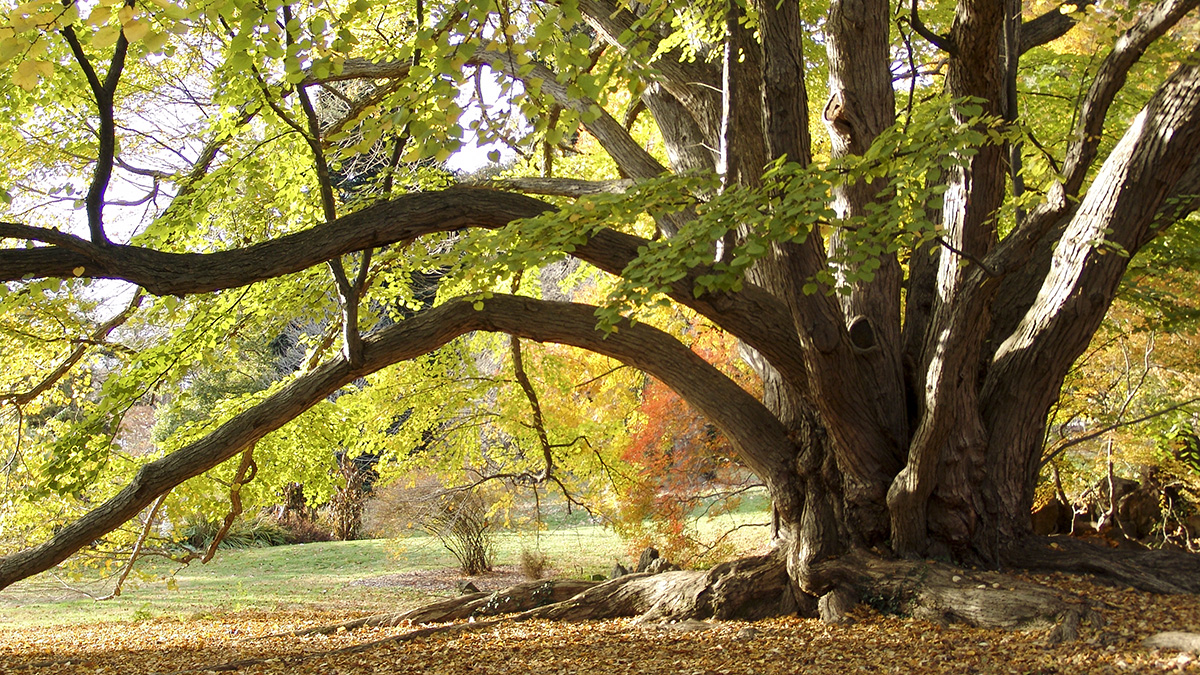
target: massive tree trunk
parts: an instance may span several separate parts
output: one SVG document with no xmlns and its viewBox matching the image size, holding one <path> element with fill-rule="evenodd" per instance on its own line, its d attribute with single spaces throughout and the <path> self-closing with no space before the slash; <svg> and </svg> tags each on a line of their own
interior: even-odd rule
<svg viewBox="0 0 1200 675">
<path fill-rule="evenodd" d="M 868 217 L 891 198 L 885 177 L 850 181 L 832 188 L 835 221 L 808 230 L 806 238 L 773 241 L 736 290 L 697 292 L 697 281 L 713 272 L 712 264 L 694 265 L 663 285 L 664 293 L 743 340 L 764 378 L 764 398 L 756 399 L 667 334 L 640 323 L 604 335 L 589 307 L 498 295 L 481 301 L 452 300 L 363 338 L 360 348 L 311 372 L 195 443 L 145 466 L 126 489 L 40 546 L 0 558 L 0 588 L 43 570 L 137 514 L 163 492 L 217 465 L 358 377 L 437 348 L 466 331 L 486 330 L 583 347 L 645 370 L 671 386 L 729 436 L 742 459 L 767 485 L 777 515 L 776 552 L 771 557 L 652 581 L 633 579 L 589 589 L 538 616 L 595 616 L 584 604 L 665 616 L 754 616 L 781 584 L 792 594 L 770 611 L 816 608 L 835 619 L 854 595 L 870 587 L 913 603 L 915 613 L 966 616 L 984 594 L 953 593 L 950 573 L 897 558 L 935 557 L 996 566 L 1025 543 L 1047 411 L 1110 304 L 1129 258 L 1100 252 L 1095 243 L 1105 237 L 1131 255 L 1197 206 L 1200 175 L 1200 65 L 1186 61 L 1161 83 L 1101 165 L 1094 167 L 1110 106 L 1140 55 L 1198 5 L 1200 0 L 1164 0 L 1145 10 L 1105 56 L 1081 109 L 1059 179 L 1036 208 L 1004 210 L 1005 198 L 1020 190 L 1018 151 L 985 141 L 962 156 L 947 173 L 938 232 L 904 255 L 895 247 L 857 257 L 849 224 Z M 880 0 L 834 0 L 823 25 L 828 61 L 829 98 L 814 105 L 806 85 L 805 30 L 798 3 L 759 2 L 755 34 L 732 4 L 727 64 L 690 61 L 659 47 L 663 37 L 631 11 L 606 0 L 584 0 L 577 7 L 598 38 L 634 61 L 656 53 L 654 80 L 638 92 L 658 124 L 672 166 L 663 168 L 612 116 L 559 80 L 546 66 L 484 44 L 464 61 L 532 82 L 559 108 L 574 111 L 627 178 L 603 183 L 513 179 L 492 186 L 568 196 L 627 190 L 637 179 L 725 168 L 725 189 L 762 190 L 762 170 L 776 159 L 808 168 L 814 155 L 808 110 L 821 109 L 835 160 L 862 155 L 898 119 L 891 70 L 894 61 L 891 4 Z M 457 189 L 399 196 L 298 233 L 246 248 L 207 254 L 177 254 L 75 237 L 50 229 L 3 222 L 0 235 L 42 246 L 0 251 L 0 280 L 39 277 L 125 279 L 155 294 L 197 294 L 252 284 L 368 250 L 463 228 L 498 228 L 555 210 L 541 200 L 494 190 Z M 952 99 L 971 98 L 989 119 L 1015 122 L 1015 72 L 1022 52 L 1069 31 L 1073 21 L 1054 9 L 1023 34 L 1010 2 L 960 0 L 944 36 L 922 23 L 915 2 L 907 24 L 947 61 L 945 85 Z M 619 276 L 651 243 L 627 233 L 599 227 L 561 237 L 559 250 Z M 402 80 L 413 68 L 413 59 L 373 62 L 350 60 L 334 79 Z M 722 252 L 765 226 L 762 220 L 725 226 L 732 233 L 712 247 Z M 1030 591 L 1023 596 L 1038 616 L 1075 610 Z M 686 209 L 658 219 L 665 240 L 698 215 Z M 795 215 L 772 211 L 779 195 L 763 194 L 758 212 L 771 225 Z M 1026 612 L 976 615 L 979 623 L 1006 624 L 1029 618 Z M 914 569 L 931 570 L 924 593 L 908 582 Z M 955 108 L 957 122 L 987 125 L 960 107 Z"/>
</svg>

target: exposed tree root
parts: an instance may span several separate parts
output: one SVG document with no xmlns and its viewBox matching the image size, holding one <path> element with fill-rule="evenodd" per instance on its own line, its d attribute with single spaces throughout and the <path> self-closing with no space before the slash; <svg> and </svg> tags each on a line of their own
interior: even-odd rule
<svg viewBox="0 0 1200 675">
<path fill-rule="evenodd" d="M 705 620 L 752 620 L 791 614 L 820 617 L 827 622 L 847 621 L 849 610 L 862 601 L 883 612 L 943 623 L 963 623 L 979 627 L 1020 629 L 1049 628 L 1048 642 L 1074 640 L 1082 624 L 1102 625 L 1102 619 L 1088 599 L 1064 597 L 1049 588 L 994 571 L 964 570 L 941 562 L 892 559 L 859 550 L 824 563 L 812 573 L 822 578 L 840 581 L 820 600 L 794 592 L 781 555 L 753 557 L 722 564 L 709 570 L 630 574 L 603 582 L 571 581 L 534 581 L 490 593 L 477 593 L 435 603 L 407 612 L 379 615 L 291 634 L 327 633 L 367 626 L 438 623 L 503 615 L 509 621 L 536 619 L 575 621 L 636 617 L 641 622 L 667 622 Z M 1200 592 L 1200 557 L 1159 552 L 1102 549 L 1073 541 L 1059 541 L 1054 549 L 1046 541 L 1033 540 L 1026 551 L 1013 552 L 1022 567 L 1100 574 L 1106 578 L 1157 593 Z"/>
<path fill-rule="evenodd" d="M 887 559 L 861 552 L 855 552 L 827 563 L 825 567 L 836 567 L 850 582 L 840 587 L 843 593 L 853 592 L 858 600 L 884 612 L 943 623 L 963 623 L 979 627 L 1024 629 L 1054 627 L 1047 639 L 1053 642 L 1076 639 L 1081 620 L 1099 624 L 1102 619 L 1084 599 L 1064 599 L 1048 588 L 993 571 L 964 570 L 940 562 Z M 826 615 L 823 610 L 821 618 L 827 621 L 841 620 L 844 616 Z"/>
<path fill-rule="evenodd" d="M 1200 593 L 1200 556 L 1182 551 L 1117 549 L 1096 545 L 1074 537 L 1061 536 L 1032 538 L 1019 547 L 1012 549 L 1004 559 L 1008 566 L 1036 571 L 1054 571 L 1097 576 L 1097 581 L 1124 585 L 1145 591 L 1165 594 Z"/>
<path fill-rule="evenodd" d="M 478 592 L 429 604 L 409 611 L 374 615 L 347 622 L 263 637 L 300 636 L 319 634 L 328 634 L 342 630 L 351 630 L 362 627 L 383 627 L 407 624 L 413 625 L 435 623 L 442 623 L 479 617 L 517 613 L 543 606 L 563 602 L 593 587 L 598 586 L 598 582 L 575 580 L 539 580 L 519 584 L 493 592 Z"/>
</svg>

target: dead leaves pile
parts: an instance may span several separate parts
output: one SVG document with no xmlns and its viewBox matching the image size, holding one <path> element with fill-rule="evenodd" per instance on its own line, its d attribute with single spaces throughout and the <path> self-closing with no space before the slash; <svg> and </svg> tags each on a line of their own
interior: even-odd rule
<svg viewBox="0 0 1200 675">
<path fill-rule="evenodd" d="M 242 614 L 187 620 L 153 620 L 136 623 L 11 630 L 0 636 L 0 672 L 45 675 L 64 673 L 115 673 L 126 674 L 206 672 L 333 674 L 442 673 L 446 675 L 620 673 L 655 675 L 724 675 L 728 673 L 1093 673 L 1200 672 L 1200 655 L 1145 649 L 1141 640 L 1160 631 L 1200 632 L 1200 597 L 1162 596 L 1100 586 L 1070 576 L 1039 577 L 1042 582 L 1096 601 L 1107 625 L 1085 628 L 1079 641 L 1052 647 L 1045 642 L 1046 630 L 1025 632 L 947 626 L 884 615 L 864 605 L 855 611 L 853 624 L 831 627 L 812 620 L 789 618 L 747 623 L 731 622 L 647 625 L 625 620 L 569 624 L 538 621 L 521 623 L 505 622 L 478 628 L 438 633 L 403 642 L 389 639 L 415 629 L 396 627 L 297 637 L 269 636 L 348 619 L 345 614 L 313 613 Z"/>
</svg>

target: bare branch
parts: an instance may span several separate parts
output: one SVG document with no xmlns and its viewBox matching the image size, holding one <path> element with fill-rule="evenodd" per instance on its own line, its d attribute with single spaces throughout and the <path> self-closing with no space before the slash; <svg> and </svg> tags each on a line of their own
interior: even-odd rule
<svg viewBox="0 0 1200 675">
<path fill-rule="evenodd" d="M 109 595 L 93 599 L 99 601 L 106 601 L 120 596 L 124 583 L 141 553 L 144 545 L 156 522 L 158 513 L 169 494 L 169 491 L 159 496 L 152 506 L 138 538 L 135 543 L 133 549 L 127 562 L 120 572 L 112 590 Z"/>
<path fill-rule="evenodd" d="M 1097 430 L 1071 439 L 1065 439 L 1053 446 L 1042 458 L 1039 465 L 1043 467 L 1071 447 L 1093 440 L 1115 430 L 1125 427 L 1138 425 L 1174 411 L 1187 407 L 1199 401 L 1200 397 L 1194 397 L 1187 400 L 1152 412 L 1131 420 L 1120 420 Z"/>
<path fill-rule="evenodd" d="M 251 444 L 243 450 L 241 460 L 230 488 L 230 496 L 231 506 L 218 531 L 214 536 L 208 548 L 201 559 L 201 563 L 208 563 L 214 556 L 221 543 L 237 518 L 243 511 L 240 492 L 243 486 L 251 481 L 256 477 L 258 469 L 253 457 L 254 444 Z"/>
</svg>

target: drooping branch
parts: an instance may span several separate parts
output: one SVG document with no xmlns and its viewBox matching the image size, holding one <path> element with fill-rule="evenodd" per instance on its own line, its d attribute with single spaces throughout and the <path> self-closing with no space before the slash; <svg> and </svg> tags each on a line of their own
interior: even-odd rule
<svg viewBox="0 0 1200 675">
<path fill-rule="evenodd" d="M 784 459 L 791 442 L 779 421 L 754 397 L 670 335 L 644 324 L 620 325 L 619 330 L 606 334 L 595 330 L 594 306 L 571 303 L 557 303 L 510 296 L 493 296 L 478 311 L 470 301 L 453 301 L 384 329 L 364 340 L 364 365 L 355 369 L 341 356 L 299 378 L 269 398 L 233 417 L 208 435 L 164 457 L 144 465 L 126 488 L 40 545 L 0 558 L 0 588 L 54 566 L 82 547 L 132 518 L 167 490 L 226 461 L 347 384 L 390 365 L 425 354 L 468 332 L 479 330 L 507 333 L 533 340 L 569 344 L 620 360 L 658 377 L 711 420 L 734 441 L 745 464 L 762 477 L 781 481 L 790 468 Z"/>
<path fill-rule="evenodd" d="M 516 378 L 529 404 L 532 418 L 532 426 L 537 436 L 544 460 L 544 465 L 542 473 L 534 478 L 539 481 L 545 480 L 553 476 L 553 454 L 539 398 L 535 389 L 527 374 L 519 337 L 510 334 L 510 351 Z"/>
</svg>

